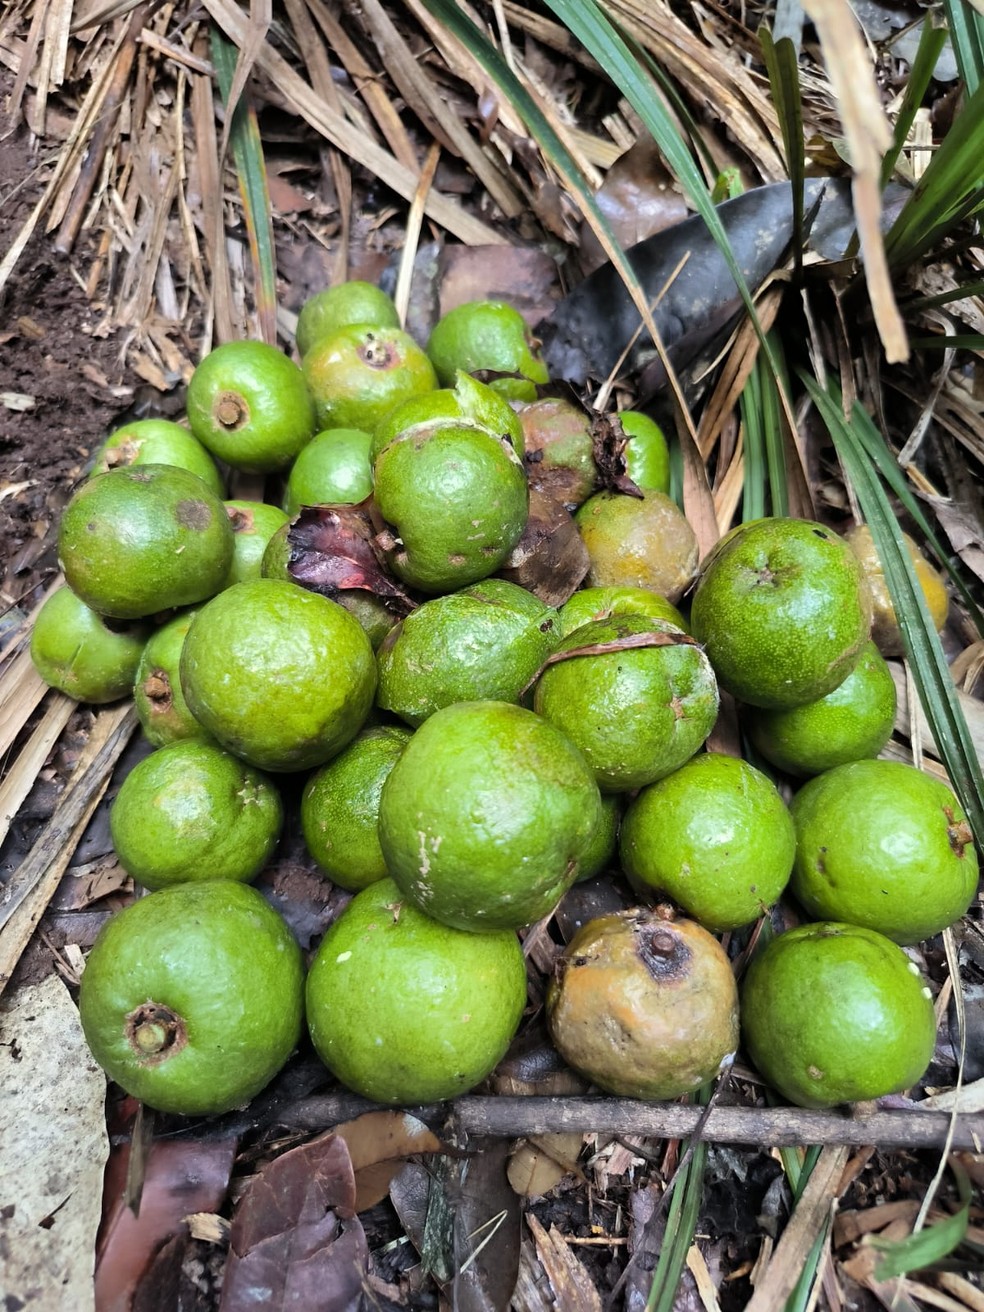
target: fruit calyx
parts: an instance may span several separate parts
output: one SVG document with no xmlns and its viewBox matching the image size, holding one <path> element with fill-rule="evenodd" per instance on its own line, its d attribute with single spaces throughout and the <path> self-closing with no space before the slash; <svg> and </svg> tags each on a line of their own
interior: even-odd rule
<svg viewBox="0 0 984 1312">
<path fill-rule="evenodd" d="M 225 430 L 229 432 L 236 432 L 249 422 L 250 413 L 248 404 L 240 392 L 228 390 L 217 393 L 213 405 L 213 415 L 217 423 Z"/>
<path fill-rule="evenodd" d="M 153 669 L 143 683 L 143 693 L 156 709 L 163 712 L 169 710 L 173 702 L 173 694 L 170 680 L 166 672 L 161 669 Z"/>
<path fill-rule="evenodd" d="M 126 1037 L 135 1055 L 143 1065 L 157 1065 L 169 1059 L 181 1051 L 187 1042 L 187 1030 L 183 1018 L 167 1006 L 148 1000 L 127 1015 L 125 1025 Z"/>
</svg>

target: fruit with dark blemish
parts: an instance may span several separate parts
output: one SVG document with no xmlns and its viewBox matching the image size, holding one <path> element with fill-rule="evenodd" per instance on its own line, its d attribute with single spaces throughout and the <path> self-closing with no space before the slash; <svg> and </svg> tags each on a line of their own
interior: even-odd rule
<svg viewBox="0 0 984 1312">
<path fill-rule="evenodd" d="M 731 1065 L 738 1042 L 738 996 L 731 965 L 718 940 L 694 921 L 675 918 L 668 908 L 629 910 L 592 919 L 574 936 L 559 961 L 547 995 L 547 1015 L 552 1040 L 566 1062 L 603 1089 L 622 1096 L 651 1099 L 671 1099 L 696 1090 Z"/>
<path fill-rule="evenodd" d="M 67 581 L 75 593 L 100 614 L 121 619 L 138 618 L 203 601 L 223 587 L 233 555 L 233 532 L 222 503 L 197 476 L 174 466 L 148 464 L 118 468 L 92 478 L 74 494 L 63 514 L 59 532 L 59 556 Z"/>
<path fill-rule="evenodd" d="M 284 921 L 253 887 L 222 880 L 178 885 L 141 898 L 106 921 L 89 955 L 78 998 L 84 1037 L 99 1065 L 128 1093 L 158 1110 L 192 1116 L 214 1115 L 245 1106 L 280 1069 L 296 1045 L 302 1029 L 304 977 L 300 949 Z"/>
<path fill-rule="evenodd" d="M 594 458 L 594 441 L 590 420 L 582 408 L 563 398 L 545 398 L 520 407 L 518 414 L 525 438 L 525 457 L 530 485 L 539 489 L 572 511 L 584 502 L 595 490 L 598 480 L 598 471 Z"/>
<path fill-rule="evenodd" d="M 194 372 L 188 386 L 187 413 L 192 432 L 212 454 L 235 469 L 253 473 L 269 473 L 286 468 L 315 433 L 315 409 L 300 368 L 276 347 L 260 341 L 235 341 L 223 344 L 206 355 Z"/>
<path fill-rule="evenodd" d="M 254 501 L 244 500 L 230 500 L 225 502 L 226 510 L 234 533 L 232 561 L 225 586 L 261 577 L 263 556 L 269 541 L 277 530 L 288 524 L 288 515 L 278 507 Z"/>
<path fill-rule="evenodd" d="M 304 377 L 314 403 L 318 429 L 351 428 L 372 432 L 376 424 L 396 405 L 412 397 L 436 389 L 437 379 L 430 361 L 411 336 L 398 328 L 362 324 L 343 327 L 328 337 L 320 339 L 305 355 L 302 364 Z"/>
<path fill-rule="evenodd" d="M 936 934 L 962 916 L 977 893 L 978 859 L 967 818 L 948 785 L 915 767 L 895 761 L 863 760 L 836 767 L 805 783 L 790 805 L 797 833 L 797 852 L 789 889 L 813 918 L 843 921 L 868 927 L 902 944 L 912 944 Z"/>
<path fill-rule="evenodd" d="M 170 743 L 188 739 L 212 743 L 212 738 L 193 716 L 181 689 L 179 673 L 181 649 L 197 610 L 189 610 L 180 613 L 153 633 L 143 648 L 133 685 L 134 702 L 144 735 L 154 747 L 163 747 Z"/>
</svg>

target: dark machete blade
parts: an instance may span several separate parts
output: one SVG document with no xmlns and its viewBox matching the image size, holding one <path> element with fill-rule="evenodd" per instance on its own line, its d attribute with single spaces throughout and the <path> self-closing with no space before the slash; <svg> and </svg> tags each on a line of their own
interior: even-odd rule
<svg viewBox="0 0 984 1312">
<path fill-rule="evenodd" d="M 721 252 L 700 215 L 695 215 L 631 247 L 626 253 L 648 298 L 654 301 L 685 257 L 683 264 L 652 313 L 674 367 L 682 370 L 716 334 L 727 328 L 743 308 L 737 285 Z M 634 335 L 639 334 L 619 371 L 621 377 L 645 371 L 644 391 L 649 396 L 665 385 L 666 377 L 651 338 L 641 326 L 641 318 L 615 268 L 609 262 L 590 274 L 535 329 L 543 344 L 543 356 L 553 379 L 579 385 L 609 378 Z M 748 286 L 754 291 L 783 258 L 793 237 L 792 188 L 786 181 L 751 190 L 718 206 L 718 212 Z M 840 178 L 808 179 L 804 185 L 804 208 L 809 246 L 829 260 L 841 258 L 855 229 L 849 180 Z M 886 195 L 886 220 L 899 209 L 906 189 L 892 187 Z"/>
</svg>

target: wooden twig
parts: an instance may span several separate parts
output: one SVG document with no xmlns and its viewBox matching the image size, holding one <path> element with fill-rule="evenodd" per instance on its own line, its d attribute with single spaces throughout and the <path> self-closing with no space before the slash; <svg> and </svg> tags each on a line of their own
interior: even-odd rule
<svg viewBox="0 0 984 1312">
<path fill-rule="evenodd" d="M 465 1096 L 452 1105 L 458 1127 L 469 1135 L 511 1138 L 561 1132 L 611 1132 L 661 1138 L 686 1138 L 695 1131 L 704 1111 L 700 1107 L 612 1098 L 568 1096 L 549 1097 Z M 833 1144 L 915 1148 L 937 1147 L 944 1144 L 951 1118 L 948 1114 L 914 1108 L 857 1114 L 786 1107 L 778 1108 L 719 1106 L 711 1108 L 701 1126 L 701 1137 L 707 1141 L 781 1146 L 786 1145 Z M 377 1106 L 350 1094 L 302 1099 L 281 1114 L 282 1124 L 308 1129 L 322 1129 Z M 979 1152 L 984 1141 L 984 1115 L 956 1117 L 953 1146 Z M 421 1120 L 447 1114 L 447 1106 L 411 1109 Z"/>
<path fill-rule="evenodd" d="M 115 763 L 138 723 L 132 701 L 100 712 L 96 717 L 88 742 L 53 815 L 30 852 L 3 888 L 0 904 L 0 994 L 5 989 L 13 971 L 54 893 L 90 818 L 107 786 Z"/>
</svg>

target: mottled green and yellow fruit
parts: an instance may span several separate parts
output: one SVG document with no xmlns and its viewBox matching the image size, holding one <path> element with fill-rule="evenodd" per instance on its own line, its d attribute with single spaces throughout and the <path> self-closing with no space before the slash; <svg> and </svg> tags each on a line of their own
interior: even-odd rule
<svg viewBox="0 0 984 1312">
<path fill-rule="evenodd" d="M 874 544 L 870 528 L 866 525 L 860 525 L 846 533 L 846 540 L 861 563 L 871 595 L 873 612 L 871 635 L 883 656 L 901 656 L 904 651 L 904 644 L 880 557 Z M 931 620 L 938 632 L 946 624 L 949 602 L 944 576 L 932 566 L 913 539 L 903 532 L 902 537 L 924 596 Z"/>
<path fill-rule="evenodd" d="M 682 512 L 669 497 L 658 491 L 646 491 L 641 499 L 613 492 L 598 492 L 582 505 L 575 514 L 575 521 L 587 548 L 591 562 L 586 582 L 590 586 L 629 586 L 649 589 L 673 602 L 677 602 L 696 577 L 699 554 L 696 536 Z"/>
</svg>

